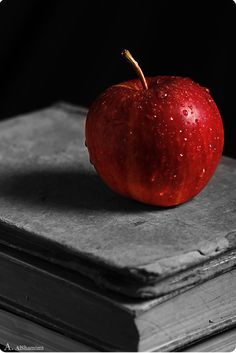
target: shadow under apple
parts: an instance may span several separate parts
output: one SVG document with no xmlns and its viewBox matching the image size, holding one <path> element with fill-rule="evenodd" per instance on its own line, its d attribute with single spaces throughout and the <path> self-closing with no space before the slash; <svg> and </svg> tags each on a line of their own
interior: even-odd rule
<svg viewBox="0 0 236 353">
<path fill-rule="evenodd" d="M 104 210 L 109 212 L 126 213 L 131 213 L 147 211 L 161 211 L 167 208 L 149 206 L 121 196 L 115 193 L 106 186 L 95 173 L 76 170 L 66 170 L 58 169 L 48 170 L 35 170 L 8 174 L 0 177 L 0 197 L 17 202 L 30 204 L 34 207 L 39 207 L 47 209 L 51 208 L 56 209 L 93 210 Z"/>
</svg>

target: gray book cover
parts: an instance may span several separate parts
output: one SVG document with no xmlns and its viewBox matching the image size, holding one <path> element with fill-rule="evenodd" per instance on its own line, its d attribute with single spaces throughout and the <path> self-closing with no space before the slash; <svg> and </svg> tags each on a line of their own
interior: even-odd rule
<svg viewBox="0 0 236 353">
<path fill-rule="evenodd" d="M 197 284 L 231 269 L 236 262 L 236 161 L 223 156 L 215 174 L 207 186 L 197 197 L 182 205 L 170 208 L 161 208 L 145 205 L 122 197 L 114 193 L 102 182 L 89 162 L 89 158 L 84 142 L 84 130 L 86 110 L 65 105 L 57 105 L 50 108 L 1 122 L 0 135 L 0 242 L 3 246 L 16 249 L 55 264 L 77 271 L 91 280 L 98 286 L 133 297 L 152 298 Z"/>
</svg>

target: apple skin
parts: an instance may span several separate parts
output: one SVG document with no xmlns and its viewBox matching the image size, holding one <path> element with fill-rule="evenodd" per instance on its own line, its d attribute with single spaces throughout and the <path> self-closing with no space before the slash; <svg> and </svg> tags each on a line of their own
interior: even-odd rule
<svg viewBox="0 0 236 353">
<path fill-rule="evenodd" d="M 86 121 L 86 143 L 92 163 L 103 181 L 114 191 L 124 196 L 150 205 L 173 206 L 186 202 L 199 193 L 205 186 L 212 176 L 221 158 L 224 141 L 224 133 L 222 121 L 219 111 L 207 88 L 202 87 L 188 78 L 172 76 L 157 76 L 146 79 L 148 86 L 147 90 L 143 88 L 139 80 L 131 80 L 110 87 L 95 100 L 88 113 Z"/>
</svg>

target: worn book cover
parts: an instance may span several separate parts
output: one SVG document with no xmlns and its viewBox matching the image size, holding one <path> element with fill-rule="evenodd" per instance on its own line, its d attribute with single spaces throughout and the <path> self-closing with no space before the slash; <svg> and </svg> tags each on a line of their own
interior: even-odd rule
<svg viewBox="0 0 236 353">
<path fill-rule="evenodd" d="M 191 285 L 202 282 L 235 266 L 236 224 L 236 161 L 224 156 L 214 176 L 207 186 L 197 197 L 186 203 L 177 207 L 163 208 L 148 206 L 122 197 L 109 190 L 100 179 L 89 162 L 88 155 L 84 142 L 84 129 L 86 110 L 63 105 L 58 105 L 51 108 L 2 122 L 0 132 L 0 243 L 13 248 L 78 272 L 90 278 L 98 285 L 132 297 L 152 298 Z"/>
<path fill-rule="evenodd" d="M 207 186 L 197 197 L 179 207 L 163 208 L 148 206 L 122 197 L 114 193 L 104 185 L 89 162 L 88 155 L 84 142 L 85 109 L 60 104 L 50 108 L 1 122 L 0 137 L 0 249 L 1 276 L 0 301 L 1 307 L 99 349 L 112 350 L 174 350 L 235 325 L 235 294 L 236 232 L 236 161 L 224 156 L 214 176 Z"/>
</svg>

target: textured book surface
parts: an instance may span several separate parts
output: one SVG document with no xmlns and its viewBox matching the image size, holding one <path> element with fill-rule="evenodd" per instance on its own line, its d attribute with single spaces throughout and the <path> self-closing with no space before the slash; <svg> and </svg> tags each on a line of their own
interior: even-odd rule
<svg viewBox="0 0 236 353">
<path fill-rule="evenodd" d="M 236 268 L 223 274 L 187 290 L 176 291 L 158 298 L 146 300 L 139 300 L 116 294 L 100 289 L 91 282 L 77 273 L 36 258 L 27 254 L 23 255 L 18 251 L 1 246 L 0 261 L 1 284 L 0 289 L 0 307 L 37 323 L 96 349 L 105 351 L 172 351 L 181 350 L 197 341 L 208 338 L 236 326 Z M 7 325 L 12 326 L 13 322 L 9 316 L 10 321 L 2 326 L 4 337 L 8 331 Z M 24 337 L 37 338 L 33 335 L 28 335 L 21 329 L 22 342 Z M 40 330 L 39 334 L 48 337 Z"/>
<path fill-rule="evenodd" d="M 196 197 L 187 203 L 173 208 L 161 208 L 148 206 L 116 195 L 103 184 L 90 164 L 84 141 L 84 129 L 86 110 L 67 106 L 57 106 L 1 122 L 0 135 L 0 242 L 5 245 L 84 274 L 99 285 L 131 296 L 142 297 L 153 297 L 204 281 L 233 267 L 236 262 L 236 161 L 229 158 L 223 157 L 214 176 L 205 189 Z"/>
<path fill-rule="evenodd" d="M 26 349 L 33 346 L 37 348 L 35 349 L 42 347 L 44 352 L 52 352 L 56 351 L 65 352 L 87 352 L 98 351 L 93 348 L 86 345 L 81 342 L 77 342 L 65 336 L 22 318 L 9 312 L 3 311 L 0 308 L 0 337 L 1 335 L 0 344 L 2 345 L 1 349 L 6 351 L 9 347 L 15 350 L 20 346 L 19 341 Z M 234 352 L 236 345 L 236 328 L 235 328 L 221 332 L 215 335 L 209 337 L 185 348 L 181 349 L 182 352 Z"/>
</svg>

